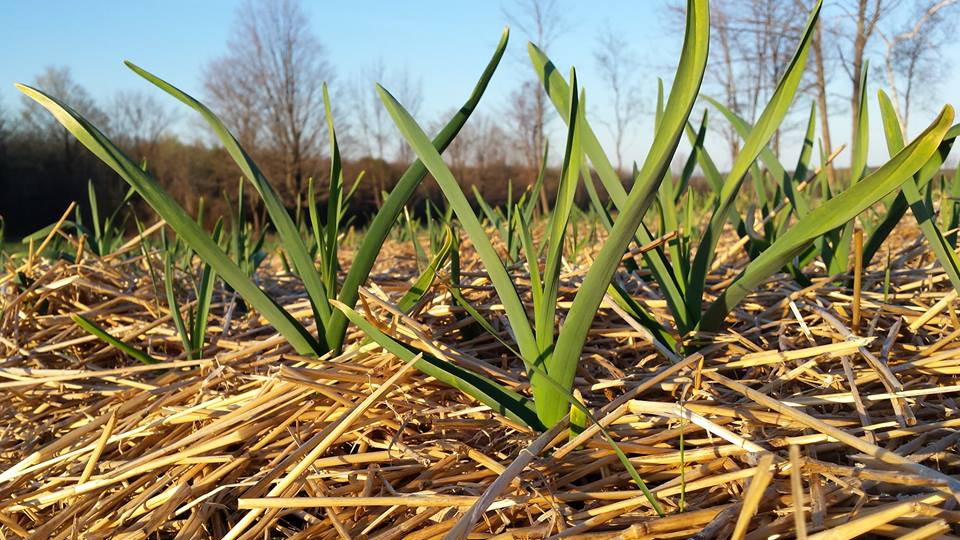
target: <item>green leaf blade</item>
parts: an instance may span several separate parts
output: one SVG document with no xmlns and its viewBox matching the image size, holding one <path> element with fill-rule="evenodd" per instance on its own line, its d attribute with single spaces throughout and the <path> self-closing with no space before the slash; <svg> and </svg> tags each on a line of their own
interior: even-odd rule
<svg viewBox="0 0 960 540">
<path fill-rule="evenodd" d="M 915 141 L 898 153 L 884 165 L 851 187 L 814 209 L 746 267 L 709 307 L 701 323 L 701 330 L 714 331 L 721 326 L 726 316 L 742 299 L 806 248 L 815 239 L 846 224 L 860 213 L 907 181 L 934 155 L 947 132 L 954 115 L 953 107 L 946 106 L 937 118 Z"/>
<path fill-rule="evenodd" d="M 709 39 L 709 13 L 706 1 L 691 0 L 688 5 L 685 39 L 678 68 L 655 139 L 624 206 L 607 239 L 586 276 L 561 327 L 555 350 L 547 360 L 546 372 L 565 389 L 571 388 L 578 363 L 590 327 L 614 274 L 619 266 L 621 257 L 641 226 L 643 217 L 656 195 L 660 182 L 666 174 L 693 107 L 705 72 Z M 546 403 L 546 415 L 540 415 L 546 425 L 552 425 L 566 414 L 567 402 Z"/>
<path fill-rule="evenodd" d="M 253 283 L 249 278 L 219 247 L 193 219 L 154 179 L 124 154 L 94 126 L 77 113 L 56 99 L 29 86 L 17 84 L 19 90 L 52 113 L 57 120 L 97 157 L 116 172 L 139 193 L 142 198 L 155 210 L 200 257 L 211 265 L 223 279 L 257 310 L 282 334 L 286 337 L 299 354 L 318 354 L 323 350 L 304 327 Z"/>
<path fill-rule="evenodd" d="M 387 237 L 405 205 L 428 172 L 422 161 L 417 160 L 407 168 L 368 226 L 367 232 L 355 254 L 351 265 L 341 285 L 337 300 L 353 308 L 359 297 L 359 288 L 366 280 Z M 492 57 L 467 100 L 432 141 L 434 148 L 441 152 L 448 147 L 475 110 L 504 54 L 509 38 L 509 31 L 505 29 Z M 333 315 L 327 330 L 328 342 L 333 350 L 339 351 L 342 347 L 348 321 L 344 313 L 338 310 Z"/>
<path fill-rule="evenodd" d="M 320 275 L 297 227 L 279 196 L 260 169 L 218 117 L 204 105 L 176 87 L 128 61 L 124 63 L 134 72 L 199 113 L 221 141 L 228 153 L 260 195 L 283 246 L 301 279 L 308 294 L 320 332 L 318 338 L 322 348 L 326 351 L 326 336 L 322 331 L 326 326 L 331 314 L 326 292 Z"/>
</svg>

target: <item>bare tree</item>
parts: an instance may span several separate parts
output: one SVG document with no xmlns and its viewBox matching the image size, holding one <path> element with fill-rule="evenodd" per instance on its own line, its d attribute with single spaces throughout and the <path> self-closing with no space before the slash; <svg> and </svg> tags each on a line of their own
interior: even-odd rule
<svg viewBox="0 0 960 540">
<path fill-rule="evenodd" d="M 508 139 L 504 130 L 500 127 L 499 123 L 488 115 L 480 114 L 475 114 L 465 126 L 444 153 L 445 158 L 458 180 L 464 181 L 468 170 L 473 172 L 476 178 L 486 178 L 493 168 L 503 169 L 507 164 L 509 158 Z M 440 118 L 447 118 L 453 115 L 454 111 L 449 111 Z M 441 128 L 443 124 L 439 121 L 433 124 L 435 129 Z"/>
<path fill-rule="evenodd" d="M 845 53 L 842 44 L 838 43 L 837 49 L 841 59 L 841 65 L 847 74 L 851 82 L 850 106 L 851 114 L 851 140 L 856 140 L 858 128 L 857 113 L 859 109 L 859 91 L 862 81 L 864 65 L 868 48 L 881 20 L 890 13 L 891 9 L 895 2 L 880 0 L 848 0 L 837 5 L 853 25 L 852 35 L 849 35 L 850 51 Z"/>
<path fill-rule="evenodd" d="M 515 119 L 516 123 L 525 122 L 530 123 L 519 135 L 526 154 L 525 161 L 531 171 L 535 171 L 543 152 L 547 137 L 547 126 L 551 117 L 547 115 L 547 95 L 536 77 L 524 82 L 521 86 L 511 97 L 510 110 L 518 115 Z M 540 49 L 548 51 L 553 43 L 567 28 L 556 0 L 513 0 L 513 6 L 503 10 L 507 20 L 524 34 Z M 541 203 L 545 209 L 547 204 L 545 191 L 540 191 Z M 518 92 L 530 93 L 529 97 L 519 96 Z"/>
<path fill-rule="evenodd" d="M 711 3 L 711 44 L 706 83 L 707 92 L 715 91 L 721 94 L 718 98 L 725 106 L 738 115 L 749 120 L 756 118 L 771 96 L 799 41 L 808 8 L 803 2 L 784 2 L 776 0 L 719 0 Z M 739 153 L 740 136 L 728 123 L 719 123 L 721 132 L 728 144 L 731 160 Z M 685 10 L 683 5 L 673 4 L 670 9 L 679 16 L 675 19 L 679 23 Z M 773 141 L 774 148 L 779 146 L 779 130 Z"/>
<path fill-rule="evenodd" d="M 832 18 L 840 23 L 834 30 L 833 35 L 840 65 L 850 81 L 851 141 L 857 137 L 857 112 L 859 108 L 859 91 L 864 73 L 863 68 L 868 58 L 876 51 L 873 45 L 876 36 L 880 36 L 886 44 L 883 70 L 892 91 L 896 94 L 897 111 L 903 122 L 908 118 L 909 98 L 903 93 L 912 94 L 919 80 L 930 80 L 931 74 L 925 72 L 925 66 L 930 60 L 939 56 L 943 38 L 934 36 L 949 26 L 944 10 L 954 4 L 954 0 L 916 0 L 912 3 L 887 0 L 845 0 L 836 3 L 834 7 L 841 16 Z"/>
<path fill-rule="evenodd" d="M 405 164 L 413 160 L 412 151 L 397 131 L 387 112 L 374 89 L 374 82 L 379 83 L 398 99 L 413 116 L 419 116 L 423 101 L 423 89 L 421 80 L 412 76 L 406 67 L 389 72 L 384 61 L 381 57 L 357 76 L 353 93 L 356 130 L 359 136 L 360 144 L 365 150 L 366 156 L 385 163 L 396 160 Z M 375 197 L 378 203 L 380 195 L 386 187 L 386 179 L 387 167 L 369 171 L 375 186 Z"/>
<path fill-rule="evenodd" d="M 172 114 L 166 107 L 152 96 L 143 92 L 126 90 L 117 92 L 110 105 L 110 114 L 112 130 L 120 141 L 132 150 L 137 159 L 150 159 L 155 153 L 157 145 L 172 121 Z"/>
<path fill-rule="evenodd" d="M 392 73 L 392 77 L 383 79 L 383 84 L 388 84 L 391 91 L 410 113 L 415 116 L 420 116 L 423 102 L 423 90 L 422 79 L 411 74 L 409 69 L 404 67 Z M 411 148 L 395 129 L 391 121 L 394 131 L 398 136 L 393 138 L 396 142 L 396 158 L 400 163 L 405 165 L 413 161 L 415 156 Z"/>
<path fill-rule="evenodd" d="M 318 154 L 324 131 L 323 121 L 322 84 L 333 76 L 333 70 L 326 58 L 325 49 L 310 29 L 310 23 L 297 0 L 248 0 L 238 8 L 228 53 L 210 63 L 206 71 L 205 86 L 214 104 L 243 138 L 278 152 L 282 159 L 284 179 L 289 192 L 298 194 L 308 173 L 306 169 L 309 158 Z"/>
<path fill-rule="evenodd" d="M 884 56 L 884 73 L 901 127 L 906 135 L 912 101 L 917 89 L 935 87 L 939 76 L 944 70 L 942 55 L 942 48 L 954 28 L 953 20 L 948 14 L 949 8 L 958 4 L 958 0 L 941 0 L 933 3 L 928 2 L 914 6 L 916 12 L 910 19 L 906 20 L 903 29 L 889 37 L 887 32 L 880 31 L 880 35 L 886 46 Z"/>
<path fill-rule="evenodd" d="M 487 175 L 489 170 L 494 167 L 503 168 L 510 161 L 510 154 L 507 135 L 501 127 L 499 122 L 488 115 L 478 116 L 474 131 L 475 144 L 473 148 L 472 164 L 477 170 L 479 176 L 483 177 Z"/>
<path fill-rule="evenodd" d="M 256 79 L 244 70 L 234 69 L 239 60 L 231 57 L 223 57 L 212 60 L 204 69 L 204 86 L 211 104 L 217 111 L 218 115 L 226 122 L 242 146 L 248 151 L 255 151 L 265 137 L 263 128 L 265 112 L 256 85 Z"/>
<path fill-rule="evenodd" d="M 354 93 L 355 103 L 354 109 L 362 143 L 368 155 L 377 159 L 389 160 L 395 157 L 403 161 L 402 153 L 409 151 L 402 139 L 392 136 L 396 130 L 377 94 L 374 90 L 374 83 L 379 83 L 398 99 L 413 116 L 419 116 L 423 101 L 422 81 L 418 78 L 414 78 L 406 68 L 388 72 L 385 63 L 381 57 L 367 69 L 361 72 L 356 80 Z M 390 152 L 397 152 L 398 156 L 393 156 Z"/>
<path fill-rule="evenodd" d="M 21 119 L 21 127 L 28 135 L 62 150 L 58 157 L 65 173 L 72 171 L 78 148 L 80 143 L 51 115 L 31 99 L 24 96 L 22 100 Z M 49 66 L 35 80 L 35 86 L 49 94 L 55 96 L 74 109 L 95 125 L 106 129 L 108 120 L 86 89 L 74 80 L 69 68 Z"/>
<path fill-rule="evenodd" d="M 595 57 L 604 81 L 611 95 L 612 119 L 606 123 L 613 138 L 618 171 L 623 171 L 623 147 L 633 121 L 635 121 L 640 108 L 639 93 L 635 83 L 638 64 L 630 49 L 626 40 L 618 33 L 612 30 L 609 25 L 599 35 Z"/>
<path fill-rule="evenodd" d="M 716 44 L 711 49 L 713 55 L 719 58 L 719 62 L 715 61 L 708 63 L 719 67 L 708 72 L 708 76 L 718 82 L 722 91 L 725 105 L 732 110 L 739 113 L 740 108 L 739 88 L 734 48 L 739 40 L 735 26 L 727 23 L 730 16 L 721 6 L 715 5 L 711 13 L 712 41 Z M 733 126 L 728 123 L 723 123 L 721 130 L 727 141 L 731 160 L 735 158 L 739 151 L 739 138 Z"/>
<path fill-rule="evenodd" d="M 471 158 L 477 143 L 476 121 L 480 120 L 474 116 L 461 130 L 444 152 L 443 156 L 457 180 L 462 182 L 468 167 L 472 165 Z M 456 110 L 446 110 L 438 119 L 431 123 L 431 128 L 435 132 L 443 128 L 444 118 L 448 118 L 454 115 Z"/>
<path fill-rule="evenodd" d="M 760 81 L 749 88 L 750 100 L 751 118 L 757 118 L 773 93 L 792 57 L 801 38 L 808 9 L 793 3 L 776 0 L 752 0 L 747 17 L 749 35 L 756 61 L 761 72 Z M 775 151 L 779 150 L 782 131 L 792 129 L 791 123 L 783 123 L 777 131 L 771 144 Z M 805 89 L 811 86 L 810 81 L 804 81 L 803 85 Z"/>
<path fill-rule="evenodd" d="M 511 125 L 511 132 L 517 151 L 520 155 L 521 161 L 528 170 L 536 171 L 542 156 L 544 141 L 542 129 L 543 125 L 540 120 L 540 108 L 537 97 L 539 93 L 540 86 L 538 82 L 529 80 L 524 82 L 511 93 L 507 103 L 508 121 Z"/>
<path fill-rule="evenodd" d="M 826 5 L 813 33 L 811 63 L 807 75 L 811 79 L 800 88 L 815 95 L 818 104 L 822 141 L 828 154 L 833 150 L 830 123 L 831 114 L 837 104 L 831 91 L 830 72 L 845 73 L 850 83 L 849 93 L 843 92 L 841 110 L 848 104 L 851 121 L 851 140 L 856 138 L 859 91 L 868 58 L 877 52 L 876 39 L 879 35 L 886 44 L 883 71 L 894 97 L 902 123 L 906 124 L 912 100 L 920 81 L 931 81 L 937 75 L 933 70 L 952 20 L 946 15 L 947 9 L 960 0 L 916 0 L 910 4 L 888 0 L 838 0 Z M 792 53 L 811 5 L 811 0 L 784 2 L 773 0 L 717 0 L 711 4 L 711 57 L 706 84 L 718 89 L 726 106 L 743 117 L 754 118 L 769 97 Z M 726 125 L 723 132 L 730 144 L 731 157 L 736 156 L 739 137 Z M 675 4 L 670 7 L 676 13 L 682 13 L 683 6 Z M 832 179 L 833 171 L 831 166 L 826 172 Z M 775 148 L 778 144 L 778 136 L 772 143 Z M 913 13 L 905 13 L 912 4 Z"/>
<path fill-rule="evenodd" d="M 818 18 L 811 42 L 811 46 L 813 54 L 816 96 L 820 122 L 821 140 L 827 155 L 832 154 L 832 144 L 829 120 L 829 101 L 827 88 L 828 82 L 827 74 L 828 70 L 827 66 L 828 58 L 824 50 L 824 18 Z M 833 161 L 827 163 L 826 173 L 828 182 L 832 184 L 835 176 Z M 798 4 L 802 6 L 804 0 L 797 0 Z"/>
<path fill-rule="evenodd" d="M 503 7 L 503 11 L 508 21 L 519 29 L 533 41 L 538 47 L 547 48 L 566 31 L 566 22 L 562 16 L 556 0 L 515 0 L 512 8 Z"/>
<path fill-rule="evenodd" d="M 362 71 L 357 78 L 353 95 L 356 102 L 353 107 L 357 118 L 357 129 L 360 134 L 360 140 L 367 156 L 381 160 L 388 159 L 388 144 L 390 131 L 390 119 L 385 109 L 379 99 L 373 85 L 376 81 L 393 93 L 386 80 L 386 70 L 382 59 L 378 59 L 372 66 Z"/>
</svg>

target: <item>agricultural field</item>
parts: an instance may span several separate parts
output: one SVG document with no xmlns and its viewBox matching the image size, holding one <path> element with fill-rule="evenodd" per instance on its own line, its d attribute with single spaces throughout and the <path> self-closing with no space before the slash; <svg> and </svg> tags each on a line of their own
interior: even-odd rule
<svg viewBox="0 0 960 540">
<path fill-rule="evenodd" d="M 960 176 L 948 159 L 960 129 L 951 105 L 943 105 L 915 137 L 906 138 L 895 99 L 860 78 L 857 138 L 828 153 L 818 139 L 818 108 L 799 98 L 822 7 L 815 3 L 769 96 L 752 122 L 702 92 L 713 28 L 707 0 L 688 0 L 684 7 L 683 44 L 672 81 L 660 84 L 653 141 L 626 183 L 599 138 L 576 70 L 560 70 L 545 50 L 530 42 L 527 59 L 564 134 L 561 148 L 545 148 L 535 182 L 511 185 L 504 203 L 462 183 L 445 156 L 501 68 L 511 31 L 505 30 L 467 97 L 439 129 L 426 128 L 385 85 L 376 87 L 381 105 L 412 158 L 362 224 L 353 210 L 363 175 L 345 171 L 332 96 L 322 86 L 329 177 L 305 182 L 292 208 L 224 121 L 201 101 L 137 64 L 126 66 L 203 122 L 242 176 L 222 218 L 185 206 L 152 174 L 150 162 L 134 159 L 67 100 L 37 85 L 16 85 L 126 184 L 119 205 L 106 207 L 90 182 L 84 212 L 72 203 L 52 225 L 5 242 L 0 257 L 0 538 L 418 539 L 955 538 L 960 534 L 960 321 L 958 317 Z M 742 143 L 724 172 L 708 148 L 708 116 L 692 113 L 706 102 L 712 122 L 729 124 Z M 792 107 L 803 106 L 802 144 L 789 164 L 773 142 Z M 886 155 L 870 155 L 869 122 L 882 124 Z M 440 194 L 419 210 L 410 201 L 427 182 Z M 131 200 L 149 208 L 147 221 L 123 213 Z M 851 162 L 846 174 L 831 174 L 841 154 Z M 250 219 L 249 206 L 257 204 L 266 219 Z"/>
</svg>

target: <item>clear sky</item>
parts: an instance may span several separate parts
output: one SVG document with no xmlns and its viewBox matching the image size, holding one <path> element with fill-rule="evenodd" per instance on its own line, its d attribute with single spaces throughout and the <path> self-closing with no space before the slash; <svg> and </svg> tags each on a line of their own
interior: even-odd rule
<svg viewBox="0 0 960 540">
<path fill-rule="evenodd" d="M 0 10 L 0 27 L 4 28 L 4 45 L 0 52 L 0 102 L 7 111 L 20 105 L 19 93 L 13 88 L 13 82 L 29 82 L 47 65 L 69 65 L 75 79 L 97 99 L 105 103 L 117 90 L 133 88 L 151 90 L 150 85 L 122 66 L 122 59 L 129 59 L 195 95 L 202 96 L 201 71 L 204 64 L 224 51 L 238 2 L 225 0 L 99 1 L 51 0 L 42 3 L 7 1 Z M 501 2 L 424 0 L 396 2 L 364 0 L 303 1 L 316 34 L 324 44 L 338 76 L 332 86 L 341 88 L 380 58 L 388 68 L 401 65 L 422 80 L 424 97 L 420 121 L 425 125 L 465 98 L 489 57 L 506 21 Z M 682 37 L 667 18 L 661 0 L 583 2 L 560 0 L 567 30 L 547 52 L 563 69 L 575 64 L 593 111 L 603 116 L 608 98 L 593 57 L 596 33 L 607 27 L 623 34 L 642 64 L 642 86 L 648 111 L 655 97 L 657 76 L 670 80 Z M 491 114 L 504 109 L 507 94 L 530 72 L 525 52 L 526 37 L 515 28 L 507 56 L 480 107 Z M 632 159 L 641 159 L 649 142 L 652 120 L 646 113 L 638 121 L 626 155 Z M 958 104 L 960 79 L 948 70 L 938 101 Z M 847 113 L 836 121 L 835 144 L 847 140 Z M 932 113 L 919 111 L 912 128 L 926 122 Z M 947 51 L 948 57 L 960 52 L 960 44 Z M 880 137 L 875 120 L 872 127 L 875 142 Z M 881 158 L 886 154 L 878 146 L 872 155 Z"/>
<path fill-rule="evenodd" d="M 47 65 L 70 65 L 75 78 L 96 96 L 111 95 L 116 89 L 145 86 L 120 63 L 127 58 L 196 95 L 202 95 L 200 77 L 202 66 L 225 49 L 237 1 L 210 0 L 134 2 L 110 0 L 87 2 L 61 0 L 45 3 L 42 7 L 25 1 L 5 4 L 2 15 L 8 46 L 0 55 L 0 98 L 9 106 L 20 98 L 11 83 L 30 80 Z M 400 2 L 357 1 L 303 2 L 318 37 L 327 49 L 340 80 L 332 84 L 342 84 L 381 58 L 386 66 L 403 66 L 423 80 L 425 113 L 434 113 L 462 102 L 491 55 L 506 21 L 499 2 L 455 2 L 431 0 Z M 652 32 L 668 33 L 669 29 L 658 25 L 659 3 L 607 1 L 599 11 L 581 2 L 563 1 L 568 30 L 550 54 L 559 62 L 576 65 L 583 72 L 589 71 L 594 43 L 590 36 L 609 21 L 617 30 L 636 32 L 646 43 Z M 502 64 L 491 89 L 491 96 L 507 94 L 529 67 L 525 60 L 525 37 L 516 31 L 511 39 L 509 58 Z M 668 50 L 679 48 L 679 37 L 668 40 Z"/>
</svg>

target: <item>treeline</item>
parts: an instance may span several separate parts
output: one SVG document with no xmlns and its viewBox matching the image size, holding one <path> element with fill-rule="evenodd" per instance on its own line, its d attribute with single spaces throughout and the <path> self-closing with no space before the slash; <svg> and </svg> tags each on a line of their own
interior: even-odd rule
<svg viewBox="0 0 960 540">
<path fill-rule="evenodd" d="M 0 215 L 5 220 L 7 238 L 22 236 L 54 222 L 74 200 L 88 216 L 88 180 L 93 182 L 101 210 L 111 210 L 119 204 L 128 187 L 116 174 L 74 141 L 45 140 L 27 132 L 15 132 L 6 136 L 0 144 Z M 198 142 L 187 143 L 173 136 L 167 136 L 156 142 L 149 155 L 142 156 L 150 173 L 191 213 L 196 213 L 202 197 L 208 223 L 228 213 L 227 204 L 236 204 L 240 171 L 222 148 Z M 346 161 L 343 165 L 345 181 L 351 187 L 359 176 L 360 182 L 349 208 L 360 224 L 375 211 L 381 200 L 381 189 L 389 191 L 409 164 L 365 157 Z M 509 181 L 514 181 L 514 196 L 519 196 L 529 183 L 531 173 L 525 166 L 500 161 L 480 167 L 461 164 L 456 167 L 457 177 L 468 192 L 474 185 L 490 203 L 506 202 Z M 305 170 L 318 186 L 317 200 L 324 203 L 330 163 L 322 157 L 306 161 Z M 282 178 L 283 159 L 266 151 L 256 153 L 255 158 L 269 179 Z M 423 182 L 410 204 L 417 211 L 422 211 L 425 201 L 439 202 L 443 199 L 435 182 Z M 272 182 L 291 211 L 296 209 L 298 195 L 282 182 Z M 256 222 L 260 215 L 258 201 L 247 184 L 245 190 L 248 216 Z M 135 197 L 130 207 L 146 222 L 155 219 L 154 214 Z M 132 149 L 128 146 L 124 150 L 132 157 Z M 305 186 L 298 196 L 306 197 Z"/>
<path fill-rule="evenodd" d="M 0 214 L 5 222 L 7 238 L 14 238 L 30 233 L 55 221 L 72 200 L 88 215 L 88 181 L 93 183 L 102 213 L 117 207 L 128 186 L 62 128 L 40 124 L 32 119 L 34 112 L 25 110 L 6 115 L 0 127 Z M 202 140 L 186 141 L 171 133 L 161 133 L 154 137 L 139 136 L 131 132 L 114 133 L 123 126 L 87 102 L 88 111 L 84 112 L 114 140 L 128 156 L 143 163 L 150 173 L 191 213 L 196 213 L 203 198 L 207 224 L 228 213 L 227 204 L 236 204 L 240 170 L 221 146 Z M 508 183 L 513 182 L 513 197 L 518 197 L 535 178 L 535 171 L 507 154 L 508 142 L 501 137 L 481 133 L 475 125 L 468 124 L 460 138 L 445 154 L 453 171 L 468 193 L 473 185 L 490 203 L 504 203 L 508 196 Z M 410 163 L 396 158 L 389 160 L 360 155 L 345 160 L 343 164 L 345 182 L 349 188 L 360 178 L 350 209 L 360 224 L 375 211 L 382 199 L 382 193 L 391 189 Z M 306 197 L 306 179 L 313 178 L 317 186 L 317 201 L 325 203 L 329 172 L 329 157 L 318 151 L 307 155 L 301 164 L 304 180 L 298 184 L 284 181 L 286 166 L 283 152 L 264 146 L 251 149 L 251 154 L 275 187 L 291 211 L 295 211 L 299 197 Z M 442 197 L 434 181 L 423 182 L 410 203 L 415 211 L 422 211 L 425 201 L 441 202 Z M 252 195 L 248 184 L 245 188 L 248 215 L 255 223 L 260 217 L 259 199 Z M 130 207 L 145 222 L 155 219 L 154 214 L 134 197 Z M 546 182 L 548 190 L 555 184 L 556 171 L 551 171 Z M 347 138 L 345 152 L 355 142 Z M 86 100 L 74 100 L 82 106 Z"/>
</svg>

